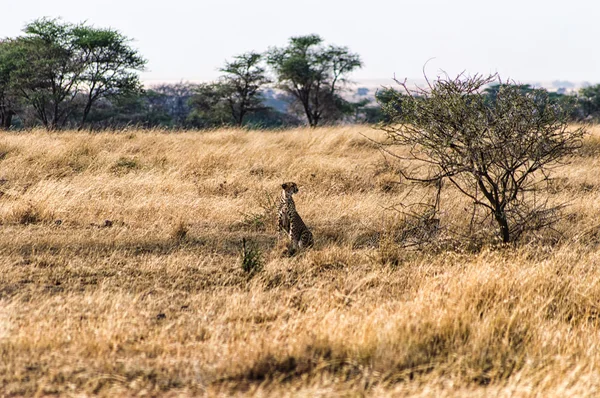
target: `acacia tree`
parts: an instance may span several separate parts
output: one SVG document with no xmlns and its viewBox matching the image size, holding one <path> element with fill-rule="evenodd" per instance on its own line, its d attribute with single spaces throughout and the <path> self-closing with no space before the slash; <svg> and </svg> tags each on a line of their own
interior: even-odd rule
<svg viewBox="0 0 600 398">
<path fill-rule="evenodd" d="M 222 91 L 231 113 L 233 119 L 238 126 L 242 126 L 246 115 L 251 112 L 266 109 L 262 104 L 263 100 L 259 90 L 270 81 L 265 74 L 265 69 L 261 64 L 263 58 L 261 54 L 250 52 L 234 57 L 234 61 L 226 62 L 224 67 L 219 70 L 226 74 L 221 77 Z"/>
<path fill-rule="evenodd" d="M 142 71 L 147 61 L 136 52 L 129 44 L 130 40 L 119 32 L 112 29 L 103 29 L 80 25 L 73 27 L 71 32 L 73 43 L 79 53 L 75 57 L 82 62 L 83 71 L 79 77 L 85 91 L 85 103 L 79 128 L 82 129 L 91 110 L 93 104 L 101 98 L 128 95 L 141 92 L 142 88 L 136 71 Z"/>
<path fill-rule="evenodd" d="M 38 119 L 49 130 L 61 129 L 82 102 L 82 117 L 79 126 L 83 126 L 94 103 L 101 98 L 130 94 L 142 90 L 136 71 L 142 70 L 145 62 L 129 45 L 129 40 L 118 32 L 108 29 L 99 29 L 81 24 L 76 25 L 58 20 L 42 18 L 28 24 L 24 30 L 25 35 L 10 41 L 10 59 L 14 66 L 10 78 L 10 87 L 27 104 L 33 108 Z"/>
<path fill-rule="evenodd" d="M 27 34 L 10 42 L 10 56 L 15 66 L 10 78 L 10 85 L 20 98 L 33 108 L 38 119 L 49 131 L 62 127 L 73 110 L 73 104 L 76 98 L 79 79 L 83 71 L 83 66 L 76 56 L 76 49 L 69 39 L 70 26 L 66 24 L 59 24 L 52 20 L 42 19 L 29 24 L 23 31 Z"/>
<path fill-rule="evenodd" d="M 270 49 L 267 54 L 267 62 L 273 68 L 279 88 L 291 95 L 301 106 L 311 127 L 316 127 L 328 114 L 330 119 L 337 118 L 345 103 L 339 94 L 347 80 L 347 74 L 363 66 L 359 55 L 350 52 L 348 48 L 332 45 L 324 46 L 322 37 L 315 35 L 308 35 L 306 36 L 292 37 L 286 47 Z"/>
<path fill-rule="evenodd" d="M 405 95 L 398 93 L 383 105 L 383 110 L 389 117 L 389 122 L 382 126 L 393 143 L 407 146 L 413 169 L 402 171 L 403 176 L 410 181 L 438 185 L 447 180 L 477 206 L 485 209 L 496 220 L 503 243 L 517 237 L 529 221 L 552 210 L 545 203 L 535 204 L 531 199 L 543 182 L 548 181 L 548 174 L 562 158 L 573 153 L 580 145 L 585 129 L 569 126 L 568 122 L 569 108 L 549 100 L 546 90 L 524 90 L 518 85 L 499 85 L 494 101 L 489 101 L 483 93 L 484 87 L 498 79 L 495 75 L 466 77 L 460 74 L 456 79 L 440 78 L 425 89 L 410 90 L 404 82 L 400 82 Z"/>
</svg>

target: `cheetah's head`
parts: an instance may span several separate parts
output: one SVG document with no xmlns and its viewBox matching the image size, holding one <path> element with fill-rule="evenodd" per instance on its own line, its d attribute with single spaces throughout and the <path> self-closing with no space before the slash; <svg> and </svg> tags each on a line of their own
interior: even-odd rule
<svg viewBox="0 0 600 398">
<path fill-rule="evenodd" d="M 282 186 L 283 190 L 288 194 L 294 194 L 298 192 L 298 188 L 296 183 L 292 182 L 285 182 L 287 183 L 283 183 Z"/>
</svg>

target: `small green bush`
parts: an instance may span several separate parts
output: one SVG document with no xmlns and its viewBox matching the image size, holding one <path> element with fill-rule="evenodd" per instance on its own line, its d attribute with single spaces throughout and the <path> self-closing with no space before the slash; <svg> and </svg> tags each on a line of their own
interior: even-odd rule
<svg viewBox="0 0 600 398">
<path fill-rule="evenodd" d="M 242 241 L 242 245 L 241 260 L 242 270 L 250 277 L 252 277 L 256 274 L 263 270 L 263 266 L 262 255 L 259 249 L 255 246 L 247 243 L 245 237 Z"/>
</svg>

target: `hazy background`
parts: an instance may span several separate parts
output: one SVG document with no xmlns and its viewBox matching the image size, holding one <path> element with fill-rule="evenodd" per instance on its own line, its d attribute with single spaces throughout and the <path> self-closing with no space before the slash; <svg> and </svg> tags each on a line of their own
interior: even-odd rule
<svg viewBox="0 0 600 398">
<path fill-rule="evenodd" d="M 135 45 L 149 61 L 147 71 L 142 74 L 143 81 L 211 80 L 218 76 L 217 68 L 234 55 L 251 50 L 262 51 L 271 46 L 283 46 L 290 36 L 317 33 L 329 43 L 347 46 L 363 58 L 366 67 L 352 75 L 356 81 L 386 81 L 395 74 L 399 77 L 420 78 L 424 62 L 435 56 L 427 65 L 427 74 L 434 75 L 443 69 L 452 75 L 464 70 L 473 73 L 499 72 L 504 78 L 509 77 L 522 82 L 550 82 L 555 80 L 586 81 L 593 83 L 600 81 L 600 54 L 598 50 L 600 2 L 579 0 L 569 1 L 478 1 L 472 0 L 450 1 L 441 0 L 433 1 L 350 0 L 342 1 L 309 0 L 297 1 L 267 0 L 173 0 L 169 1 L 113 0 L 86 2 L 79 0 L 30 0 L 10 1 L 2 0 L 2 10 L 8 11 L 0 25 L 0 37 L 18 35 L 25 23 L 44 16 L 59 17 L 71 22 L 87 21 L 99 27 L 113 27 L 135 40 Z"/>
</svg>

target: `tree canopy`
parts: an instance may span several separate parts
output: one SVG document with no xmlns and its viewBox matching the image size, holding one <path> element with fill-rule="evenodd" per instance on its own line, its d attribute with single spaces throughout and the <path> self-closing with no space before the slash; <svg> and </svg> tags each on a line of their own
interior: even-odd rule
<svg viewBox="0 0 600 398">
<path fill-rule="evenodd" d="M 264 85 L 271 82 L 266 76 L 266 70 L 261 64 L 263 57 L 261 54 L 253 52 L 235 56 L 233 61 L 227 62 L 224 67 L 219 70 L 225 74 L 221 78 L 223 92 L 234 122 L 239 126 L 243 125 L 244 119 L 249 112 L 253 112 L 264 109 L 263 101 L 260 92 Z"/>
<path fill-rule="evenodd" d="M 301 106 L 311 127 L 316 127 L 324 120 L 332 121 L 340 118 L 341 114 L 354 111 L 351 107 L 345 109 L 346 101 L 340 96 L 340 92 L 347 81 L 347 74 L 363 66 L 359 55 L 350 52 L 348 48 L 334 45 L 324 46 L 322 37 L 314 35 L 292 37 L 286 47 L 269 49 L 267 57 L 268 63 L 272 66 L 279 88 L 290 94 Z"/>
<path fill-rule="evenodd" d="M 41 18 L 25 26 L 22 36 L 2 42 L 0 53 L 0 85 L 14 96 L 32 107 L 38 120 L 49 130 L 61 129 L 74 113 L 81 113 L 79 128 L 83 127 L 93 104 L 101 98 L 130 94 L 134 92 L 140 92 L 142 87 L 136 72 L 143 70 L 146 61 L 130 45 L 130 40 L 119 32 L 111 29 L 96 28 L 85 24 L 72 24 L 56 19 Z"/>
</svg>

